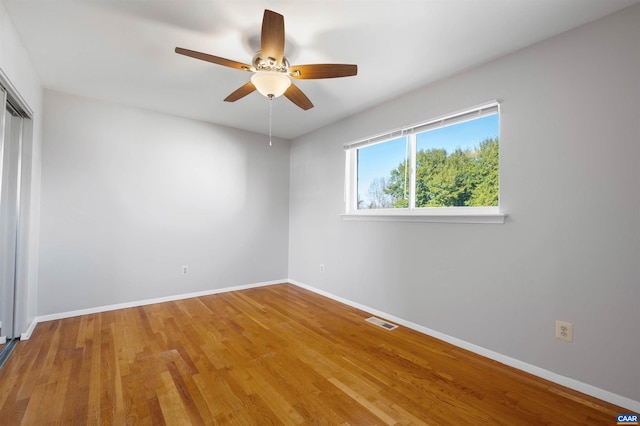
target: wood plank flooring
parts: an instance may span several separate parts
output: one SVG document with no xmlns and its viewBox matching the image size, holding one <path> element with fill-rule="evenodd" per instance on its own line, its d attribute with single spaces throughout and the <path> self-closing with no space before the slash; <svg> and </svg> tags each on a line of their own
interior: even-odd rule
<svg viewBox="0 0 640 426">
<path fill-rule="evenodd" d="M 112 425 L 194 425 L 209 424 L 266 425 L 276 424 L 359 425 L 461 425 L 465 424 L 508 425 L 615 425 L 615 414 L 628 411 L 540 379 L 403 327 L 390 331 L 363 321 L 369 314 L 288 284 L 283 284 L 40 323 L 28 342 L 20 342 L 0 374 L 0 424 L 7 425 Z"/>
</svg>

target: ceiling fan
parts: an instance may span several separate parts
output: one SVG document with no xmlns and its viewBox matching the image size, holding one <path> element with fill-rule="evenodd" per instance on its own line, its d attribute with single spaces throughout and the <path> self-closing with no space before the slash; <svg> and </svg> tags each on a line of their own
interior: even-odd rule
<svg viewBox="0 0 640 426">
<path fill-rule="evenodd" d="M 293 83 L 290 79 L 321 79 L 353 76 L 357 74 L 357 65 L 341 64 L 325 64 L 291 65 L 284 54 L 285 36 L 283 15 L 265 9 L 263 17 L 261 35 L 261 50 L 254 55 L 251 65 L 204 53 L 178 47 L 174 48 L 176 53 L 228 67 L 253 73 L 250 81 L 236 90 L 223 100 L 229 102 L 234 102 L 240 99 L 256 90 L 270 99 L 283 95 L 303 110 L 307 110 L 313 107 L 312 103 L 304 93 Z"/>
</svg>

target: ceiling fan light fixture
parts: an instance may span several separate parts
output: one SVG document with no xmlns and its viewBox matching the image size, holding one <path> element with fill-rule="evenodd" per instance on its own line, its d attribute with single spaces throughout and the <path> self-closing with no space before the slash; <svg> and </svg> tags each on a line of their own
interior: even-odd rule
<svg viewBox="0 0 640 426">
<path fill-rule="evenodd" d="M 258 71 L 251 76 L 251 81 L 258 91 L 260 93 L 266 97 L 278 97 L 285 93 L 291 84 L 291 79 L 286 74 L 273 71 Z"/>
</svg>

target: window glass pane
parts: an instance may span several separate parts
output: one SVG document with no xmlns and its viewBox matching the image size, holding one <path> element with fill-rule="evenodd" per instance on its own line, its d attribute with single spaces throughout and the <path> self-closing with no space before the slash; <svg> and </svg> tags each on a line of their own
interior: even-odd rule
<svg viewBox="0 0 640 426">
<path fill-rule="evenodd" d="M 499 115 L 496 114 L 416 134 L 416 174 L 415 207 L 489 206 L 498 206 L 499 158 Z"/>
<path fill-rule="evenodd" d="M 406 167 L 408 155 L 407 137 L 402 137 L 385 142 L 357 149 L 357 209 L 404 208 L 408 207 L 409 187 L 409 171 Z"/>
</svg>

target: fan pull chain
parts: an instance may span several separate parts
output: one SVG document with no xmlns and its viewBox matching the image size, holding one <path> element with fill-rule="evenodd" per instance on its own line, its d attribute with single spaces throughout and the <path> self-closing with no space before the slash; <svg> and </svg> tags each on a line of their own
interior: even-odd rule
<svg viewBox="0 0 640 426">
<path fill-rule="evenodd" d="M 273 95 L 269 95 L 269 145 L 271 148 L 272 144 L 272 109 Z"/>
</svg>

